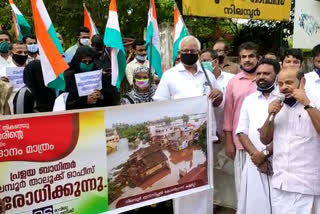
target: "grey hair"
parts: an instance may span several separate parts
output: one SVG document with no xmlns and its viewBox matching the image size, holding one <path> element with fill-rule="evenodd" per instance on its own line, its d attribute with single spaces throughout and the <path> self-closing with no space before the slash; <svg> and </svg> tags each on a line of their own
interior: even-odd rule
<svg viewBox="0 0 320 214">
<path fill-rule="evenodd" d="M 191 35 L 185 37 L 180 41 L 179 46 L 179 51 L 181 48 L 182 44 L 188 42 L 192 40 L 196 42 L 198 47 L 199 52 L 201 49 L 201 44 L 199 40 L 195 37 Z"/>
</svg>

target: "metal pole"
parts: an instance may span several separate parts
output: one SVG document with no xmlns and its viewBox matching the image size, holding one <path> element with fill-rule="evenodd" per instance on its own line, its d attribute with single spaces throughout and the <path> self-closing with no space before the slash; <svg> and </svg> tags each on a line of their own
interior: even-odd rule
<svg viewBox="0 0 320 214">
<path fill-rule="evenodd" d="M 149 66 L 149 85 L 150 89 L 151 89 L 153 82 L 152 67 L 152 51 L 153 41 L 153 37 L 151 37 L 150 44 L 149 43 L 150 47 L 150 51 Z M 151 90 L 149 92 L 149 102 L 151 102 L 152 101 Z"/>
</svg>

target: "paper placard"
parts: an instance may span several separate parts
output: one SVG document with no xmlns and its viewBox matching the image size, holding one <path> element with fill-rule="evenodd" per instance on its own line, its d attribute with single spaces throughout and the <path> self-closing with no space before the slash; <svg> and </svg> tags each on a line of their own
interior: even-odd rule
<svg viewBox="0 0 320 214">
<path fill-rule="evenodd" d="M 75 74 L 75 76 L 78 92 L 79 96 L 86 96 L 90 94 L 95 90 L 97 89 L 100 90 L 102 89 L 102 70 L 98 70 L 96 71 L 86 72 Z"/>
<path fill-rule="evenodd" d="M 6 75 L 8 78 L 13 87 L 16 91 L 23 87 L 25 85 L 23 79 L 23 75 L 24 67 L 7 67 L 6 70 Z"/>
</svg>

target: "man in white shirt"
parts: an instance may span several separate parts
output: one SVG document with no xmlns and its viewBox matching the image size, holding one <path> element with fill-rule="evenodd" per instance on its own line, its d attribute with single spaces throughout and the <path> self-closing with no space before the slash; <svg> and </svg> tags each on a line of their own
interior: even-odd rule
<svg viewBox="0 0 320 214">
<path fill-rule="evenodd" d="M 237 206 L 236 193 L 235 187 L 234 176 L 233 161 L 226 156 L 224 146 L 223 129 L 223 108 L 219 108 L 215 110 L 215 115 L 217 126 L 217 131 L 219 135 L 219 141 L 214 144 L 214 204 L 216 205 L 215 210 L 218 212 L 227 212 L 230 208 L 236 210 Z M 211 49 L 206 49 L 201 52 L 201 61 L 205 68 L 213 72 L 218 84 L 223 91 L 223 95 L 225 98 L 225 91 L 229 80 L 235 75 L 233 74 L 222 71 L 221 66 L 220 66 L 223 61 L 223 57 L 218 57 L 218 52 Z"/>
<path fill-rule="evenodd" d="M 70 63 L 76 52 L 78 48 L 78 47 L 83 46 L 90 46 L 90 31 L 87 27 L 83 27 L 83 26 L 79 28 L 77 36 L 77 43 L 66 50 L 64 56 L 65 56 L 64 58 L 67 63 Z"/>
<path fill-rule="evenodd" d="M 147 55 L 146 42 L 143 40 L 135 40 L 133 44 L 133 48 L 135 56 L 135 57 L 131 62 L 127 64 L 126 71 L 126 77 L 131 87 L 132 85 L 133 87 L 133 75 L 135 70 L 139 67 L 145 67 L 149 68 L 149 62 L 147 59 Z M 154 80 L 157 81 L 158 81 L 158 77 L 156 75 Z M 153 75 L 155 74 L 153 73 L 152 73 Z"/>
<path fill-rule="evenodd" d="M 286 99 L 283 104 L 278 101 L 273 101 L 269 106 L 268 111 L 269 115 L 262 128 L 260 134 L 261 142 L 267 145 L 273 141 L 273 176 L 272 180 L 273 190 L 272 205 L 274 214 L 311 214 L 320 213 L 320 162 L 318 159 L 320 152 L 320 107 L 318 99 L 304 89 L 305 80 L 302 72 L 294 68 L 282 69 L 278 76 L 278 83 L 280 92 L 284 94 Z"/>
<path fill-rule="evenodd" d="M 182 39 L 179 46 L 181 57 L 181 63 L 170 69 L 164 73 L 153 99 L 156 100 L 166 100 L 201 96 L 209 94 L 209 98 L 213 100 L 213 106 L 220 106 L 224 98 L 222 92 L 212 73 L 208 71 L 203 71 L 198 61 L 201 48 L 201 45 L 198 39 L 192 36 L 187 36 Z M 213 193 L 209 190 L 179 198 L 174 200 L 174 210 L 175 214 L 189 214 L 200 213 L 198 214 L 212 213 L 213 209 L 212 197 Z M 207 72 L 208 78 L 214 89 L 208 92 L 208 80 L 207 80 L 204 72 Z"/>
<path fill-rule="evenodd" d="M 11 42 L 11 38 L 10 34 L 6 31 L 0 31 L 0 76 L 2 80 L 7 81 L 7 79 L 3 77 L 6 76 L 5 69 L 5 68 L 11 61 L 12 60 L 9 51 Z"/>
<path fill-rule="evenodd" d="M 319 94 L 320 92 L 320 44 L 316 46 L 315 46 L 312 51 L 312 61 L 314 68 L 314 70 L 313 71 L 306 74 L 305 75 L 306 83 L 305 88 L 306 86 L 306 90 L 313 91 Z"/>
<path fill-rule="evenodd" d="M 271 165 L 268 160 L 268 158 L 272 152 L 272 145 L 265 146 L 265 145 L 261 143 L 259 130 L 268 116 L 268 107 L 270 103 L 278 98 L 278 89 L 275 87 L 277 75 L 280 70 L 280 65 L 276 60 L 270 59 L 264 59 L 260 61 L 256 70 L 256 77 L 257 91 L 246 97 L 243 103 L 240 114 L 239 121 L 236 131 L 240 141 L 246 152 L 246 159 L 242 174 L 238 204 L 237 214 L 255 214 L 259 212 L 259 214 L 270 214 L 272 208 L 270 198 L 272 193 L 270 185 L 271 176 L 267 176 L 271 174 Z"/>
</svg>

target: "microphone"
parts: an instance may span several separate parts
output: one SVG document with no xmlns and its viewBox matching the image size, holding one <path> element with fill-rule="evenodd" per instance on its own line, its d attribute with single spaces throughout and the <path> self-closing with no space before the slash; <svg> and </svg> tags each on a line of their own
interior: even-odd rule
<svg viewBox="0 0 320 214">
<path fill-rule="evenodd" d="M 283 103 L 285 99 L 285 95 L 281 93 L 278 95 L 278 102 L 279 100 L 282 106 L 282 102 Z M 275 114 L 273 113 L 272 112 L 270 119 L 269 117 L 269 122 L 271 122 L 274 118 Z"/>
</svg>

